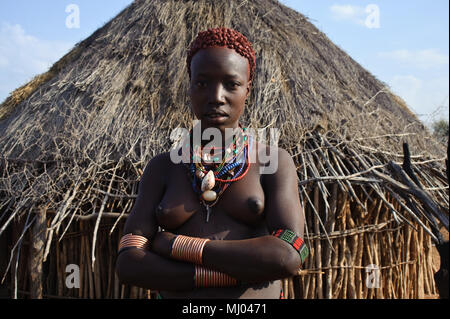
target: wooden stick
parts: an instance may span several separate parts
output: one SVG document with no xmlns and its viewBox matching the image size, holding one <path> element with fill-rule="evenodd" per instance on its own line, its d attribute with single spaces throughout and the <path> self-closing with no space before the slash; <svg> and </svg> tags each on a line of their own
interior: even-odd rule
<svg viewBox="0 0 450 319">
<path fill-rule="evenodd" d="M 436 294 L 437 292 L 434 279 L 434 274 L 435 272 L 432 266 L 433 264 L 432 253 L 432 247 L 431 238 L 427 237 L 426 241 L 426 245 L 427 249 L 426 248 L 427 256 L 427 265 L 429 265 L 428 270 L 428 280 L 430 288 L 429 294 Z"/>
<path fill-rule="evenodd" d="M 92 268 L 94 268 L 95 258 L 95 252 L 97 235 L 98 229 L 103 211 L 105 207 L 105 205 L 109 197 L 108 195 L 105 195 L 98 214 L 94 228 L 92 246 Z M 109 193 L 113 184 L 115 178 L 115 174 L 117 169 L 121 164 L 122 163 L 120 160 L 119 162 L 115 167 L 108 188 L 107 193 Z"/>
<path fill-rule="evenodd" d="M 82 298 L 87 295 L 84 292 L 86 288 L 87 284 L 86 283 L 86 267 L 85 262 L 84 245 L 84 241 L 82 236 L 78 241 L 79 245 L 79 249 L 78 251 L 80 258 L 80 284 L 83 286 L 80 286 L 79 293 L 79 298 Z M 78 224 L 79 231 L 81 234 L 82 230 L 81 223 Z"/>
<path fill-rule="evenodd" d="M 107 283 L 105 297 L 108 298 L 112 298 L 112 292 L 111 290 L 114 270 L 113 259 L 114 254 L 115 256 L 115 251 L 112 247 L 111 242 L 111 238 L 109 235 L 107 239 L 108 249 L 108 266 L 107 279 Z"/>
<path fill-rule="evenodd" d="M 306 260 L 305 270 L 313 268 L 313 263 L 314 249 L 313 242 L 309 239 L 309 235 L 307 234 L 308 245 L 310 250 L 310 254 L 308 258 Z M 303 290 L 305 298 L 308 299 L 309 297 L 310 289 L 310 285 L 312 280 L 312 276 L 306 276 L 306 277 L 303 282 Z M 310 212 L 311 209 L 309 205 L 305 205 L 304 207 L 305 215 L 305 228 L 307 232 L 310 227 L 310 219 L 312 218 L 312 214 Z"/>
<path fill-rule="evenodd" d="M 375 264 L 379 267 L 380 275 L 379 273 L 381 279 L 382 276 L 381 271 L 382 260 L 382 256 L 380 255 L 380 251 L 384 248 L 379 246 L 380 243 L 379 236 L 380 233 L 374 233 L 373 236 L 369 236 L 369 240 L 373 242 L 374 254 L 373 253 Z M 383 287 L 379 287 L 381 288 L 375 288 L 375 294 L 376 298 L 382 299 L 384 298 L 383 291 Z M 374 216 L 374 222 L 375 224 L 379 224 L 381 215 L 380 213 L 379 213 Z"/>
<path fill-rule="evenodd" d="M 349 191 L 350 196 L 354 198 L 357 203 L 362 207 L 364 207 L 363 206 L 350 183 L 348 180 L 344 180 L 345 185 L 346 183 L 347 188 Z M 341 175 L 344 175 L 343 170 L 347 170 L 346 169 L 344 164 L 339 157 L 334 157 L 337 159 L 336 164 L 337 165 L 336 167 L 338 171 Z"/>
<path fill-rule="evenodd" d="M 98 299 L 102 298 L 102 292 L 101 294 L 102 289 L 101 284 L 102 281 L 100 277 L 100 271 L 101 267 L 100 262 L 102 261 L 98 260 L 100 261 L 96 263 L 93 263 L 92 268 L 93 266 L 93 272 L 94 286 L 95 298 Z"/>
<path fill-rule="evenodd" d="M 357 252 L 356 257 L 355 266 L 362 267 L 364 248 L 363 250 L 364 244 L 364 238 L 365 234 L 360 234 L 358 237 Z M 363 280 L 362 271 L 360 268 L 360 270 L 356 272 L 355 280 L 356 282 L 357 299 L 362 299 L 363 297 Z"/>
<path fill-rule="evenodd" d="M 425 258 L 425 249 L 423 244 L 424 240 L 423 235 L 423 230 L 424 229 L 420 228 L 417 234 L 416 241 L 416 253 L 418 257 L 418 265 L 419 269 L 418 274 L 419 276 L 417 282 L 418 280 L 418 298 L 423 300 L 424 296 L 424 280 L 426 269 Z"/>
<path fill-rule="evenodd" d="M 393 247 L 392 238 L 392 234 L 388 231 L 385 236 L 383 238 L 383 247 L 389 247 L 391 248 L 385 250 L 386 256 L 386 258 L 388 262 L 388 264 L 392 264 L 394 263 L 393 258 L 393 250 L 391 247 Z M 386 298 L 393 299 L 392 286 L 393 269 L 391 268 L 386 271 L 386 274 L 383 281 L 383 289 L 385 289 L 386 293 Z M 385 218 L 383 219 L 385 220 L 388 218 L 386 213 L 385 215 L 384 213 Z"/>
<path fill-rule="evenodd" d="M 66 290 L 64 277 L 65 271 L 65 265 L 67 265 L 67 246 L 65 241 L 63 241 L 60 246 L 61 250 L 61 252 L 59 262 L 60 270 L 59 272 L 58 285 L 60 285 L 59 290 L 60 288 L 61 294 L 61 295 L 65 295 Z"/>
<path fill-rule="evenodd" d="M 288 280 L 288 287 L 289 295 L 289 299 L 295 299 L 294 289 L 293 278 L 294 277 L 289 277 Z"/>
<path fill-rule="evenodd" d="M 406 235 L 405 233 L 404 252 L 404 261 L 409 260 L 410 256 L 410 243 L 412 230 L 408 227 L 405 230 Z M 404 281 L 404 291 L 405 295 L 404 298 L 410 298 L 410 294 L 409 279 L 410 268 L 408 264 L 405 264 L 404 269 L 404 276 L 405 274 Z"/>
<path fill-rule="evenodd" d="M 358 298 L 357 297 L 356 287 L 355 282 L 355 270 L 354 268 L 350 268 L 349 273 L 349 279 L 348 286 L 349 298 L 354 299 Z M 357 250 L 358 239 L 358 235 L 354 235 L 349 238 L 350 244 L 350 256 L 349 264 L 351 265 L 355 265 Z M 349 214 L 347 218 L 347 225 L 349 229 L 352 229 L 356 227 L 355 223 L 352 218 L 350 211 Z"/>
<path fill-rule="evenodd" d="M 328 234 L 334 232 L 335 222 L 335 217 L 337 213 L 337 198 L 338 194 L 337 189 L 338 185 L 333 183 L 332 188 L 331 195 L 330 214 L 329 219 L 326 226 Z M 327 299 L 332 299 L 332 269 L 326 271 L 325 282 L 325 293 L 324 297 Z M 325 259 L 325 264 L 324 262 L 325 267 L 331 266 L 332 246 L 326 244 L 324 251 Z M 331 241 L 331 245 L 334 243 Z"/>
<path fill-rule="evenodd" d="M 50 250 L 50 247 L 55 229 L 57 227 L 59 218 L 61 217 L 61 213 L 64 207 L 64 206 L 58 210 L 53 219 L 49 228 L 49 232 L 45 249 L 44 253 L 44 257 L 43 261 L 45 262 L 47 258 L 48 254 Z M 63 201 L 65 204 L 68 200 L 71 192 L 73 190 L 69 188 L 65 194 Z"/>
<path fill-rule="evenodd" d="M 366 255 L 367 257 L 366 266 L 369 265 L 373 264 L 372 253 L 371 254 L 372 250 L 370 244 L 370 234 L 366 234 L 365 239 L 364 245 L 366 249 Z M 374 290 L 369 290 L 367 284 L 364 284 L 364 298 L 369 299 L 373 298 L 372 295 L 372 291 Z M 367 282 L 367 279 L 364 281 Z M 367 272 L 366 275 L 367 277 Z"/>
<path fill-rule="evenodd" d="M 428 195 L 423 191 L 413 185 L 412 181 L 410 181 L 408 177 L 402 171 L 394 162 L 390 162 L 392 168 L 407 186 L 400 183 L 388 176 L 380 172 L 374 171 L 375 174 L 393 186 L 397 191 L 401 192 L 405 192 L 415 196 L 432 212 L 435 217 L 439 219 L 447 229 L 449 225 L 448 216 L 443 215 L 439 210 L 435 204 L 430 200 Z"/>
<path fill-rule="evenodd" d="M 92 263 L 88 262 L 87 261 L 88 270 L 87 268 L 88 277 L 89 297 L 91 299 L 95 298 L 94 297 L 94 285 L 93 274 Z M 84 237 L 85 249 L 86 256 L 86 260 L 88 260 L 90 259 L 89 240 L 88 241 L 89 236 L 87 233 Z"/>
<path fill-rule="evenodd" d="M 342 217 L 347 207 L 347 203 L 348 199 L 347 193 L 342 193 L 340 198 L 338 200 L 337 204 L 338 212 L 335 216 L 336 220 L 335 226 L 339 229 L 342 229 Z M 339 253 L 343 254 L 343 252 L 339 250 L 341 246 L 340 244 L 340 240 L 335 240 L 333 243 L 334 252 L 332 255 L 331 265 L 334 267 L 342 266 L 340 263 Z M 330 298 L 337 298 L 337 292 L 339 291 L 340 283 L 337 282 L 339 277 L 340 271 L 336 270 L 337 271 L 332 271 L 331 278 L 331 283 L 332 281 L 331 288 L 332 290 Z"/>
<path fill-rule="evenodd" d="M 116 273 L 114 273 L 114 299 L 120 299 L 120 287 L 119 278 L 118 278 Z"/>
<path fill-rule="evenodd" d="M 316 240 L 315 243 L 315 260 L 316 266 L 319 270 L 322 266 L 322 264 L 321 260 L 322 256 L 322 252 L 320 240 Z M 317 285 L 316 283 L 317 297 L 319 299 L 323 299 L 322 275 L 317 275 L 316 279 Z M 319 189 L 316 187 L 314 190 L 314 207 L 317 212 L 319 212 Z M 314 229 L 315 233 L 320 234 L 319 221 L 318 219 L 321 218 L 317 214 L 314 219 Z"/>
<path fill-rule="evenodd" d="M 42 284 L 43 276 L 43 258 L 45 245 L 46 233 L 46 217 L 45 208 L 41 207 L 38 213 L 31 231 L 30 257 L 28 266 L 30 279 L 30 297 L 33 299 L 42 299 L 43 295 L 43 288 Z"/>
<path fill-rule="evenodd" d="M 286 278 L 282 280 L 282 286 L 284 298 L 288 299 L 289 298 L 288 294 L 289 296 L 288 283 L 288 279 Z"/>
<path fill-rule="evenodd" d="M 315 276 L 308 276 L 307 279 L 308 279 L 307 283 L 308 293 L 307 298 L 310 299 L 315 299 L 316 297 L 315 282 Z M 309 269 L 314 268 L 315 260 L 315 242 L 311 240 L 310 251 L 310 255 L 308 259 L 308 265 L 307 269 Z M 309 206 L 308 204 L 308 207 L 310 214 L 308 214 L 308 224 L 310 229 L 313 229 L 313 225 L 314 214 L 312 213 L 313 207 L 311 203 L 311 201 Z M 309 199 L 308 195 L 305 191 L 305 196 Z"/>
<path fill-rule="evenodd" d="M 345 238 L 339 238 L 337 241 L 339 247 L 339 251 L 340 255 L 338 255 L 338 259 L 337 263 L 341 269 L 337 274 L 336 279 L 333 285 L 334 290 L 333 293 L 333 298 L 339 298 L 342 294 L 342 290 L 345 274 L 345 253 L 346 251 Z M 344 201 L 341 213 L 337 218 L 338 224 L 339 229 L 344 230 L 346 221 L 345 219 L 346 213 L 348 209 L 348 201 Z"/>
</svg>

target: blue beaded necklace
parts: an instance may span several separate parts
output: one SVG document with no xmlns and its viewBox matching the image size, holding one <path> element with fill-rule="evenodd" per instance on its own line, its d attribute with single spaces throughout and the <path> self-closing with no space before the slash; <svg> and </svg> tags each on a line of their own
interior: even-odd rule
<svg viewBox="0 0 450 319">
<path fill-rule="evenodd" d="M 208 223 L 210 214 L 214 205 L 216 205 L 220 197 L 226 189 L 230 186 L 232 182 L 241 178 L 247 173 L 248 167 L 244 172 L 244 168 L 249 165 L 249 154 L 252 144 L 252 137 L 246 134 L 246 129 L 242 129 L 243 135 L 242 137 L 243 143 L 242 149 L 238 150 L 237 148 L 233 151 L 234 155 L 227 164 L 223 165 L 218 171 L 215 171 L 219 165 L 217 163 L 201 164 L 201 171 L 214 172 L 215 178 L 221 180 L 213 183 L 213 187 L 205 192 L 202 190 L 201 185 L 206 177 L 201 173 L 199 177 L 199 169 L 194 162 L 194 156 L 191 147 L 191 155 L 192 163 L 186 165 L 190 174 L 189 175 L 192 182 L 192 187 L 194 191 L 200 199 L 200 203 L 206 208 L 207 215 L 206 220 Z M 205 200 L 205 193 L 208 192 L 213 193 L 213 200 Z M 234 172 L 235 168 L 238 171 Z"/>
</svg>

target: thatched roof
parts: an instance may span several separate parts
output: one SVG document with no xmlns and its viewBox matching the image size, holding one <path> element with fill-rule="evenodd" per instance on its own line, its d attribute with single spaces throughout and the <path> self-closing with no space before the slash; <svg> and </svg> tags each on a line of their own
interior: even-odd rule
<svg viewBox="0 0 450 319">
<path fill-rule="evenodd" d="M 248 123 L 254 127 L 263 127 L 270 123 L 276 127 L 309 129 L 324 120 L 332 126 L 339 126 L 343 119 L 347 120 L 353 136 L 358 131 L 368 131 L 367 123 L 377 123 L 370 130 L 372 134 L 419 132 L 425 130 L 402 100 L 390 92 L 388 87 L 373 76 L 333 43 L 302 15 L 274 1 L 136 1 L 86 40 L 79 44 L 47 73 L 14 92 L 1 106 L 0 135 L 4 137 L 0 145 L 4 157 L 27 159 L 49 159 L 59 155 L 64 158 L 72 158 L 82 150 L 94 156 L 118 158 L 129 151 L 136 138 L 154 135 L 177 125 L 187 126 L 191 117 L 186 96 L 188 82 L 185 61 L 186 48 L 198 31 L 217 26 L 235 27 L 249 37 L 254 44 L 257 54 L 257 74 L 247 116 Z M 156 150 L 152 142 L 144 141 L 146 148 Z M 130 156 L 140 156 L 133 151 Z M 58 138 L 69 141 L 60 143 Z M 104 146 L 104 153 L 98 151 Z"/>
<path fill-rule="evenodd" d="M 388 161 L 402 160 L 402 143 L 408 142 L 416 170 L 426 163 L 433 172 L 442 172 L 445 148 L 435 141 L 402 100 L 330 40 L 301 14 L 273 0 L 229 0 L 153 1 L 137 0 L 88 38 L 78 44 L 46 73 L 13 92 L 0 107 L 0 166 L 2 170 L 0 184 L 0 234 L 15 216 L 24 215 L 42 208 L 54 213 L 51 233 L 56 232 L 64 219 L 78 215 L 102 214 L 110 198 L 120 198 L 120 204 L 111 204 L 108 209 L 128 212 L 136 193 L 136 185 L 143 168 L 152 157 L 170 147 L 170 130 L 177 126 L 190 127 L 192 118 L 187 97 L 188 79 L 185 58 L 187 47 L 199 31 L 218 26 L 231 27 L 246 35 L 254 45 L 257 59 L 256 75 L 248 106 L 244 116 L 244 124 L 254 128 L 275 127 L 281 130 L 280 144 L 291 152 L 298 166 L 300 179 L 323 183 L 331 175 L 354 175 L 352 181 L 361 182 L 358 178 L 370 175 L 366 181 L 374 184 L 378 194 L 384 181 L 371 175 L 376 170 L 388 176 Z M 437 188 L 431 196 L 442 207 L 448 206 L 448 182 L 430 173 L 424 173 L 425 188 Z M 348 158 L 351 163 L 338 170 L 317 161 L 324 153 L 314 153 L 322 148 Z M 350 193 L 354 193 L 345 178 L 334 178 Z M 317 167 L 310 167 L 310 162 L 316 162 Z"/>
</svg>

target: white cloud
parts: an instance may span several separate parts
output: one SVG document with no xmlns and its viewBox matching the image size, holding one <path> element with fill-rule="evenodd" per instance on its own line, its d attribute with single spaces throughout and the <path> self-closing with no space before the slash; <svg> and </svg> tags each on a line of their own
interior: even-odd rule
<svg viewBox="0 0 450 319">
<path fill-rule="evenodd" d="M 369 4 L 365 7 L 354 5 L 336 5 L 336 4 L 329 7 L 333 19 L 337 21 L 345 21 L 359 25 L 371 29 L 375 28 L 376 29 L 380 28 L 380 9 L 378 5 L 374 4 Z"/>
<path fill-rule="evenodd" d="M 440 52 L 435 49 L 429 49 L 413 51 L 405 49 L 388 52 L 382 52 L 378 53 L 378 56 L 384 58 L 389 59 L 402 64 L 409 67 L 414 67 L 422 69 L 428 69 L 437 67 L 441 67 L 449 64 L 449 56 Z"/>
<path fill-rule="evenodd" d="M 441 117 L 448 118 L 449 89 L 449 80 L 448 76 L 444 76 L 435 78 L 423 78 L 421 79 L 412 75 L 396 75 L 388 82 L 393 92 L 403 98 L 412 111 L 419 115 L 419 118 L 426 122 L 431 121 L 436 117 L 437 118 Z"/>
<path fill-rule="evenodd" d="M 353 5 L 333 5 L 329 8 L 332 14 L 332 18 L 338 21 L 349 21 L 361 25 L 365 25 L 366 13 L 364 7 L 357 6 Z"/>
<path fill-rule="evenodd" d="M 412 111 L 419 115 L 419 118 L 426 123 L 438 117 L 448 118 L 449 78 L 448 70 L 449 60 L 449 56 L 441 51 L 436 49 L 412 50 L 403 49 L 399 50 L 378 53 L 378 57 L 384 59 L 384 64 L 391 67 L 396 72 L 406 72 L 403 74 L 398 73 L 387 81 L 393 91 L 403 98 Z"/>
<path fill-rule="evenodd" d="M 412 109 L 416 110 L 420 102 L 419 96 L 424 83 L 419 79 L 411 75 L 395 75 L 390 82 L 391 88 L 392 86 L 393 91 L 403 98 Z"/>
<path fill-rule="evenodd" d="M 43 72 L 47 71 L 49 67 L 66 53 L 74 44 L 58 41 L 53 41 L 43 40 L 27 34 L 21 25 L 17 24 L 13 25 L 3 22 L 0 27 L 0 103 L 13 90 L 23 84 L 34 76 Z"/>
</svg>

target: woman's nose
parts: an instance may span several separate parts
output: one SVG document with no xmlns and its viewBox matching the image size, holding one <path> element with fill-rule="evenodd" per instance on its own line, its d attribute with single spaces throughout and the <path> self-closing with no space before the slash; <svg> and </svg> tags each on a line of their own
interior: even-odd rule
<svg viewBox="0 0 450 319">
<path fill-rule="evenodd" d="M 225 102 L 225 90 L 223 86 L 224 85 L 218 84 L 213 86 L 212 86 L 209 93 L 209 104 L 224 104 Z"/>
</svg>

